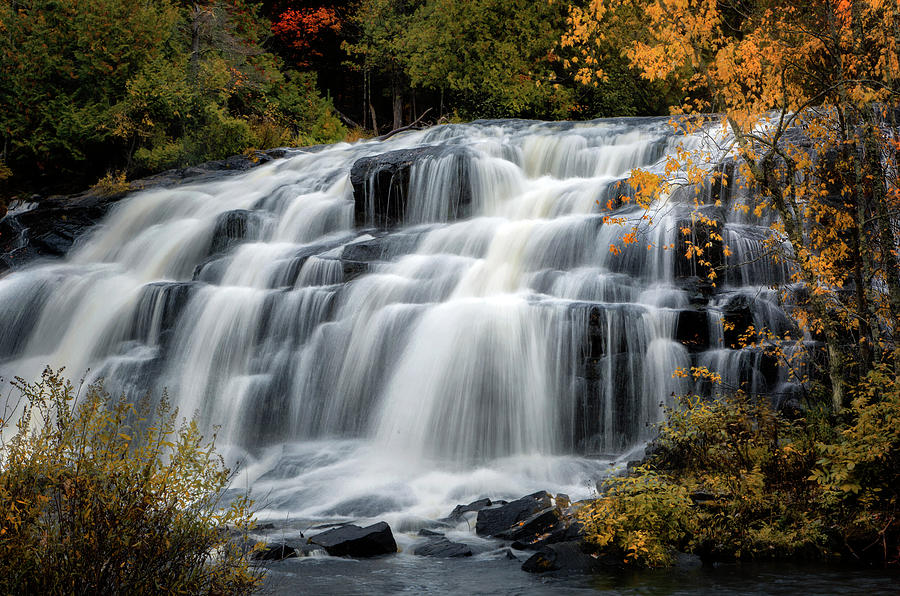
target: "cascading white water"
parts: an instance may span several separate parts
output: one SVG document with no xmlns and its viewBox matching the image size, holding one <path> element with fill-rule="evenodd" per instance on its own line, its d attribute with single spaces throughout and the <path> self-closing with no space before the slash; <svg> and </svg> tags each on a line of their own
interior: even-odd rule
<svg viewBox="0 0 900 596">
<path fill-rule="evenodd" d="M 197 413 L 206 425 L 221 425 L 220 440 L 244 457 L 247 482 L 266 494 L 268 507 L 307 516 L 374 515 L 388 510 L 435 517 L 455 502 L 484 496 L 515 496 L 544 487 L 585 497 L 597 473 L 648 438 L 670 396 L 690 390 L 690 383 L 672 376 L 675 369 L 700 361 L 739 377 L 746 357 L 725 347 L 715 320 L 727 292 L 709 303 L 711 331 L 701 316 L 705 347 L 690 350 L 677 340 L 685 311 L 697 308 L 697 299 L 684 282 L 690 275 L 667 246 L 678 241 L 679 224 L 693 208 L 671 197 L 642 231 L 642 241 L 617 255 L 608 250 L 623 228 L 603 224 L 599 214 L 631 168 L 659 168 L 666 153 L 702 140 L 676 136 L 664 119 L 558 124 L 511 121 L 446 126 L 397 136 L 388 141 L 333 145 L 315 152 L 300 152 L 247 173 L 207 183 L 137 193 L 127 199 L 64 260 L 13 273 L 0 282 L 0 372 L 34 378 L 46 364 L 105 379 L 110 390 L 168 392 L 183 414 Z M 444 153 L 424 154 L 410 165 L 402 225 L 390 230 L 354 229 L 354 198 L 349 173 L 357 160 L 419 147 L 439 147 Z M 784 280 L 784 270 L 756 259 L 728 279 L 738 287 Z M 741 233 L 753 225 L 744 218 L 726 229 L 739 259 L 759 250 L 764 237 Z M 626 205 L 615 214 L 640 222 L 640 212 Z M 355 204 L 377 208 L 372 196 Z"/>
</svg>

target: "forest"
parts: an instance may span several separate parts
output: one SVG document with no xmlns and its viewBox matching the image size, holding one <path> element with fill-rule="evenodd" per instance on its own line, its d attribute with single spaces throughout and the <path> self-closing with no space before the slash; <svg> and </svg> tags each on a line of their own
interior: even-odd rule
<svg viewBox="0 0 900 596">
<path fill-rule="evenodd" d="M 61 268 L 13 270 L 0 280 L 0 365 L 33 363 L 102 366 L 80 410 L 74 387 L 52 370 L 14 384 L 38 425 L 0 416 L 0 500 L 13 512 L 0 522 L 0 553 L 36 553 L 51 533 L 86 553 L 105 548 L 84 528 L 109 520 L 103 503 L 114 502 L 127 530 L 110 543 L 107 585 L 139 586 L 157 558 L 188 557 L 193 564 L 168 568 L 171 584 L 209 593 L 254 591 L 263 577 L 247 557 L 305 556 L 317 537 L 296 544 L 247 545 L 254 528 L 249 497 L 217 509 L 231 478 L 206 429 L 215 428 L 252 458 L 295 440 L 358 440 L 427 462 L 451 460 L 446 478 L 478 478 L 438 498 L 409 497 L 428 482 L 401 476 L 371 500 L 378 515 L 414 511 L 403 523 L 421 533 L 378 554 L 413 550 L 424 535 L 445 549 L 460 528 L 528 550 L 528 571 L 602 571 L 672 566 L 689 556 L 707 566 L 761 561 L 847 563 L 867 569 L 897 567 L 900 557 L 900 7 L 895 0 L 387 0 L 1 0 L 0 13 L 0 198 L 3 212 L 28 199 L 54 218 L 55 196 L 91 189 L 85 197 L 122 197 L 140 178 L 240 155 L 255 163 L 270 148 L 296 148 L 286 164 L 266 163 L 253 182 L 202 179 L 188 189 L 148 190 L 146 212 L 125 201 L 89 243 L 77 243 Z M 591 472 L 591 496 L 539 493 L 498 505 L 479 483 L 524 459 L 553 478 L 610 453 L 620 458 L 602 474 Z M 109 398 L 100 381 L 108 372 L 114 392 L 174 378 L 174 404 L 210 419 L 179 425 L 167 396 L 150 405 Z M 104 589 L 41 573 L 41 557 L 21 555 L 28 565 L 1 565 L 10 585 L 55 591 Z M 332 510 L 289 501 L 314 520 L 376 520 L 360 504 L 372 496 L 352 492 Z M 474 501 L 420 530 L 422 503 L 465 499 Z M 301 462 L 284 446 L 279 464 L 259 481 L 330 461 L 321 452 Z M 519 518 L 488 532 L 491 516 L 529 500 Z M 127 557 L 152 526 L 152 557 Z M 76 338 L 81 316 L 89 350 L 62 353 Z M 122 295 L 102 317 L 90 302 Z M 534 488 L 532 470 L 506 484 Z M 559 470 L 541 457 L 576 457 Z M 170 477 L 164 441 L 178 453 Z M 345 457 L 346 444 L 334 442 L 325 451 Z M 161 430 L 143 423 L 156 415 L 167 421 Z M 167 500 L 163 509 L 148 506 L 156 494 Z M 93 555 L 71 559 L 89 570 Z"/>
<path fill-rule="evenodd" d="M 666 95 L 665 86 L 645 80 L 619 56 L 604 57 L 605 78 L 596 85 L 581 85 L 565 65 L 566 48 L 561 45 L 569 10 L 564 3 L 489 0 L 412 2 L 380 1 L 326 3 L 287 1 L 220 0 L 209 2 L 111 0 L 100 2 L 26 2 L 11 0 L 0 7 L 3 64 L 0 71 L 2 145 L 0 151 L 4 196 L 26 187 L 34 191 L 68 191 L 89 186 L 105 176 L 131 178 L 257 149 L 318 144 L 381 134 L 405 125 L 504 117 L 557 119 L 665 113 L 680 98 Z"/>
</svg>

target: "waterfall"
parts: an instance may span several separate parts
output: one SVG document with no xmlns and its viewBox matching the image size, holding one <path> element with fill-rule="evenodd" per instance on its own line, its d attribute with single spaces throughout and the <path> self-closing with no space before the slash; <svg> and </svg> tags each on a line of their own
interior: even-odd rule
<svg viewBox="0 0 900 596">
<path fill-rule="evenodd" d="M 47 365 L 105 380 L 109 391 L 168 393 L 183 415 L 197 415 L 206 428 L 219 427 L 219 442 L 243 460 L 247 482 L 266 493 L 268 506 L 312 516 L 371 515 L 392 511 L 431 516 L 453 501 L 549 488 L 586 496 L 596 475 L 647 441 L 673 395 L 709 388 L 672 375 L 676 368 L 706 364 L 730 382 L 759 392 L 791 384 L 766 372 L 761 353 L 739 349 L 721 323 L 727 317 L 789 333 L 791 324 L 769 284 L 787 281 L 791 272 L 767 256 L 767 223 L 728 209 L 745 198 L 711 190 L 704 195 L 732 252 L 729 272 L 715 291 L 702 284 L 695 265 L 679 253 L 680 231 L 691 218 L 693 198 L 674 193 L 653 207 L 652 223 L 644 222 L 641 210 L 623 201 L 623 182 L 633 168 L 663 171 L 668 153 L 703 144 L 705 135 L 677 136 L 665 119 L 619 119 L 577 123 L 490 121 L 444 126 L 378 140 L 297 151 L 241 175 L 138 192 L 121 201 L 64 259 L 40 263 L 0 279 L 0 374 L 34 377 Z M 640 229 L 639 242 L 610 253 L 624 228 L 604 223 L 608 203 Z"/>
</svg>

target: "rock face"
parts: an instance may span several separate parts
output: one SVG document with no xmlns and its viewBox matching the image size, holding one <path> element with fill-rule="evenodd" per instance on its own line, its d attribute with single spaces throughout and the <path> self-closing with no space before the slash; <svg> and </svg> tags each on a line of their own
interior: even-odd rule
<svg viewBox="0 0 900 596">
<path fill-rule="evenodd" d="M 552 507 L 540 511 L 514 525 L 508 529 L 493 535 L 496 537 L 506 540 L 530 542 L 541 536 L 550 534 L 562 520 L 561 512 L 556 507 Z"/>
<path fill-rule="evenodd" d="M 11 205 L 11 209 L 0 221 L 0 272 L 23 267 L 35 259 L 45 257 L 61 257 L 68 253 L 77 239 L 102 219 L 117 202 L 126 196 L 128 192 L 119 192 L 107 194 L 92 189 L 78 194 L 44 198 Z M 287 155 L 288 149 L 274 149 L 264 152 L 257 152 L 250 156 L 240 155 L 187 168 L 171 170 L 129 183 L 130 191 L 142 190 L 160 186 L 173 186 L 187 181 L 199 182 L 246 170 Z M 241 233 L 237 231 L 240 225 L 237 215 L 234 222 L 229 223 L 232 232 Z"/>
<path fill-rule="evenodd" d="M 311 544 L 318 545 L 325 549 L 329 555 L 359 558 L 364 558 L 395 553 L 397 552 L 397 546 L 389 525 L 383 521 L 364 528 L 354 525 L 348 525 L 333 529 L 312 537 L 307 541 Z"/>
<path fill-rule="evenodd" d="M 60 257 L 66 254 L 79 236 L 100 220 L 117 201 L 124 197 L 125 193 L 103 196 L 90 191 L 79 195 L 49 198 L 36 203 L 15 206 L 0 222 L 0 269 L 5 270 L 22 267 L 34 259 L 42 257 Z"/>
<path fill-rule="evenodd" d="M 353 164 L 350 174 L 355 206 L 356 226 L 361 227 L 392 228 L 407 223 L 421 223 L 425 221 L 444 221 L 465 216 L 472 201 L 466 156 L 458 147 L 446 146 L 425 146 L 408 149 L 402 149 L 360 159 Z M 446 165 L 449 169 L 447 179 L 453 183 L 439 208 L 427 218 L 417 217 L 411 222 L 411 175 L 414 164 L 448 157 L 449 161 Z"/>
</svg>

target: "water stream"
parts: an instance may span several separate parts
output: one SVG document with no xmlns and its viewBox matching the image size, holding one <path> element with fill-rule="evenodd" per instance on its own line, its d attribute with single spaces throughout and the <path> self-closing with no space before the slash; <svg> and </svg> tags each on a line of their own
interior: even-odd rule
<svg viewBox="0 0 900 596">
<path fill-rule="evenodd" d="M 760 256 L 768 223 L 729 209 L 743 199 L 737 189 L 711 185 L 674 192 L 653 206 L 649 224 L 621 184 L 632 168 L 659 169 L 678 147 L 701 148 L 710 137 L 677 135 L 665 119 L 620 119 L 576 124 L 502 121 L 443 126 L 375 141 L 294 151 L 286 158 L 215 181 L 138 192 L 127 198 L 63 260 L 43 262 L 0 279 L 0 374 L 36 377 L 45 365 L 64 366 L 74 376 L 104 377 L 110 391 L 158 395 L 164 387 L 184 415 L 197 414 L 207 428 L 219 425 L 219 442 L 242 466 L 235 488 L 250 488 L 260 501 L 262 518 L 302 520 L 385 519 L 399 532 L 447 514 L 454 505 L 486 496 L 512 498 L 543 489 L 581 499 L 591 495 L 597 478 L 638 454 L 674 394 L 708 389 L 672 375 L 676 368 L 702 364 L 715 368 L 733 386 L 749 382 L 752 390 L 789 395 L 795 386 L 766 368 L 759 351 L 734 349 L 721 321 L 732 312 L 780 332 L 791 328 L 777 294 L 766 286 L 786 279 L 787 271 Z M 697 277 L 697 265 L 678 253 L 697 201 L 720 223 L 733 255 L 721 259 L 732 266 L 714 289 Z M 609 249 L 634 224 L 640 240 L 616 254 Z M 365 183 L 354 190 L 350 173 L 364 167 Z M 410 157 L 393 169 L 381 165 L 400 152 Z M 627 218 L 625 227 L 603 223 L 604 214 Z"/>
</svg>

